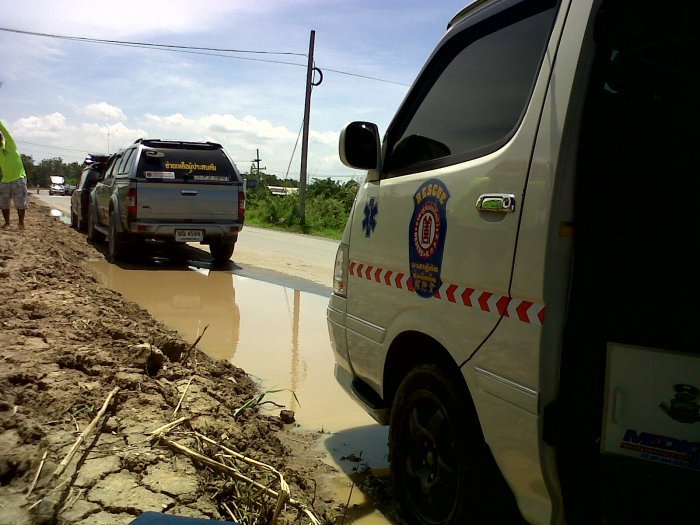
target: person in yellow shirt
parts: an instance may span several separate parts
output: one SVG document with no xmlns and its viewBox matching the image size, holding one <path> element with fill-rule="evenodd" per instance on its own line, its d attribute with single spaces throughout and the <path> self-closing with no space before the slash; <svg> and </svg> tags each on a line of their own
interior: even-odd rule
<svg viewBox="0 0 700 525">
<path fill-rule="evenodd" d="M 28 194 L 25 170 L 14 140 L 0 119 L 0 207 L 4 221 L 2 229 L 10 228 L 10 197 L 14 202 L 18 215 L 19 229 L 25 229 L 24 220 L 28 202 Z"/>
</svg>

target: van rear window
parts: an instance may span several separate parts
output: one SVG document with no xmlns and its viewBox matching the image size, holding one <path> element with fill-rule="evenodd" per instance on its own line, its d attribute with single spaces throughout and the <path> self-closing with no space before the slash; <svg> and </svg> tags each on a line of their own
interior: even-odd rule
<svg viewBox="0 0 700 525">
<path fill-rule="evenodd" d="M 167 182 L 201 182 L 220 183 L 236 181 L 237 177 L 233 165 L 222 149 L 214 150 L 181 149 L 165 148 L 144 148 L 139 162 L 138 177 L 149 180 Z"/>
</svg>

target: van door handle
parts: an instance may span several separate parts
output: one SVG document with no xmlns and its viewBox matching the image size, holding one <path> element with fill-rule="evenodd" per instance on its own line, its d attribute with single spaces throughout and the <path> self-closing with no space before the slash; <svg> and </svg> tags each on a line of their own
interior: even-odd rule
<svg viewBox="0 0 700 525">
<path fill-rule="evenodd" d="M 181 190 L 181 195 L 186 196 L 196 196 L 198 193 L 198 191 L 196 190 Z"/>
<path fill-rule="evenodd" d="M 510 213 L 514 212 L 516 203 L 514 194 L 508 194 L 495 193 L 491 194 L 482 194 L 478 199 L 476 205 L 477 210 L 481 212 L 491 212 Z"/>
</svg>

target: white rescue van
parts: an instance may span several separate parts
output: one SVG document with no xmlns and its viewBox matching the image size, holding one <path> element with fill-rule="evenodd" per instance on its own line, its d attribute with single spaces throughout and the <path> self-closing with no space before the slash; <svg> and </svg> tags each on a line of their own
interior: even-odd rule
<svg viewBox="0 0 700 525">
<path fill-rule="evenodd" d="M 390 424 L 389 443 L 395 495 L 409 524 L 529 523 L 700 523 L 700 426 L 699 213 L 700 80 L 699 11 L 696 3 L 610 0 L 477 0 L 456 15 L 410 90 L 382 139 L 375 124 L 355 121 L 343 128 L 339 153 L 346 166 L 367 170 L 337 253 L 333 293 L 327 311 L 338 381 L 380 424 Z"/>
</svg>

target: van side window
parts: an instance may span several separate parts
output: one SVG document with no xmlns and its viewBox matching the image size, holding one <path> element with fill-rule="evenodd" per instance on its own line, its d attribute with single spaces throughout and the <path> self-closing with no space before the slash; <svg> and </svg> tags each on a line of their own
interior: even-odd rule
<svg viewBox="0 0 700 525">
<path fill-rule="evenodd" d="M 124 154 L 119 164 L 118 171 L 118 177 L 123 177 L 128 176 L 131 166 L 133 159 L 134 148 L 129 148 Z"/>
<path fill-rule="evenodd" d="M 112 159 L 109 166 L 105 172 L 105 178 L 115 177 L 117 173 L 117 168 L 119 164 L 122 157 L 121 154 L 117 154 L 115 158 Z"/>
<path fill-rule="evenodd" d="M 387 133 L 387 157 L 385 161 L 385 178 L 453 164 L 481 156 L 496 150 L 509 140 L 525 112 L 550 35 L 556 11 L 556 0 L 535 0 L 522 2 L 505 2 L 499 5 L 500 13 L 492 14 L 487 7 L 483 15 L 465 27 L 457 26 L 431 58 Z"/>
</svg>

